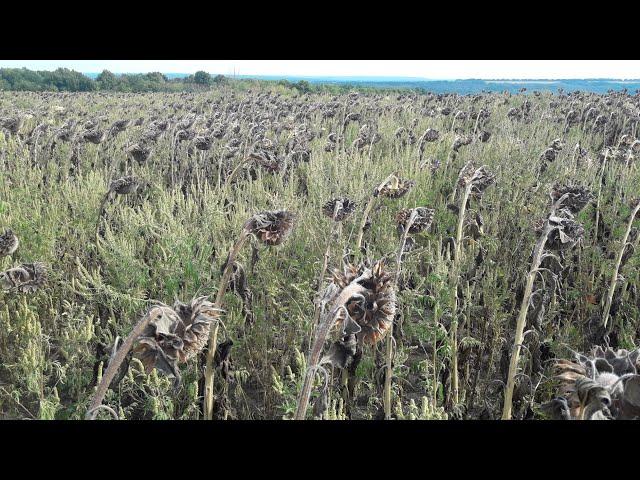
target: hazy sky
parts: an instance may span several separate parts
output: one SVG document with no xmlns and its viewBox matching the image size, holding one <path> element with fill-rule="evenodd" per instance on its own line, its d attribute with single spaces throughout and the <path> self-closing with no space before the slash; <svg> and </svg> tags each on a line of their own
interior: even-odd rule
<svg viewBox="0 0 640 480">
<path fill-rule="evenodd" d="M 0 60 L 0 67 L 23 67 L 40 70 L 51 70 L 64 67 L 83 72 L 99 72 L 106 69 L 116 73 L 144 73 L 154 71 L 166 73 L 192 73 L 201 69 L 213 74 L 219 74 L 264 75 L 314 76 L 375 76 L 418 77 L 432 79 L 465 79 L 469 78 L 492 79 L 526 78 L 531 79 L 605 78 L 626 79 L 640 79 L 640 61 L 636 60 L 533 60 L 390 60 L 57 60 Z"/>
</svg>

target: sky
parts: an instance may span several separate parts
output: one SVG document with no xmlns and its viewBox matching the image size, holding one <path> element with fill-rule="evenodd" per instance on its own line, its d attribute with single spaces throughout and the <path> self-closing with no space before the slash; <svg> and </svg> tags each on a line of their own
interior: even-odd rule
<svg viewBox="0 0 640 480">
<path fill-rule="evenodd" d="M 35 70 L 53 70 L 60 67 L 68 68 L 86 73 L 96 73 L 106 69 L 116 73 L 144 73 L 155 71 L 166 73 L 193 73 L 201 69 L 212 74 L 231 75 L 235 73 L 241 75 L 324 76 L 358 76 L 413 77 L 436 80 L 469 79 L 560 79 L 591 78 L 640 79 L 640 60 L 0 60 L 0 67 L 17 68 L 24 67 Z"/>
</svg>

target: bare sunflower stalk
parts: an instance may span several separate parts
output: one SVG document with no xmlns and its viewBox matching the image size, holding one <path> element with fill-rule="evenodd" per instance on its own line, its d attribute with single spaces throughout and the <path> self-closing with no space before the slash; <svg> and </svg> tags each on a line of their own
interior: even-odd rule
<svg viewBox="0 0 640 480">
<path fill-rule="evenodd" d="M 328 310 L 325 310 L 326 305 L 330 303 L 338 295 L 338 289 L 332 282 L 325 290 L 323 296 L 320 300 L 320 306 L 318 310 L 320 314 L 319 322 L 316 326 L 315 331 L 315 337 L 309 355 L 303 386 L 300 393 L 294 418 L 296 420 L 304 420 L 309 402 L 315 374 L 319 367 L 320 356 L 329 333 L 331 329 L 338 319 L 339 315 L 345 316 L 349 313 L 340 309 L 344 309 L 344 305 L 339 305 Z M 357 289 L 352 293 L 360 293 Z M 356 283 L 354 288 L 358 288 Z"/>
<path fill-rule="evenodd" d="M 616 260 L 604 306 L 603 315 L 603 327 L 607 327 L 612 302 L 618 277 L 620 267 L 624 253 L 628 243 L 628 239 L 632 228 L 633 223 L 640 209 L 640 199 L 636 200 L 636 201 L 629 219 L 625 233 L 622 240 L 622 244 L 617 254 Z"/>
<path fill-rule="evenodd" d="M 323 214 L 333 220 L 331 231 L 328 237 L 323 258 L 323 264 L 318 279 L 317 294 L 321 293 L 322 285 L 327 268 L 330 255 L 331 245 L 334 241 L 333 237 L 336 229 L 340 227 L 342 221 L 352 214 L 357 205 L 348 198 L 336 198 L 326 203 L 322 208 Z M 320 312 L 317 307 L 315 310 L 313 324 L 314 328 L 320 316 Z"/>
<path fill-rule="evenodd" d="M 375 202 L 378 197 L 399 198 L 405 195 L 415 184 L 415 182 L 408 180 L 401 180 L 397 175 L 397 173 L 392 173 L 377 187 L 374 190 L 366 205 L 361 223 L 359 229 L 356 244 L 356 250 L 361 251 L 363 237 L 368 219 Z"/>
<path fill-rule="evenodd" d="M 96 229 L 96 238 L 98 235 L 100 230 L 100 226 L 105 213 L 106 204 L 113 195 L 128 195 L 136 192 L 143 183 L 135 177 L 131 176 L 125 176 L 112 181 L 100 205 L 98 219 Z"/>
<path fill-rule="evenodd" d="M 548 241 L 555 248 L 560 249 L 575 245 L 584 232 L 581 226 L 572 220 L 572 212 L 577 212 L 579 205 L 571 205 L 573 195 L 570 191 L 561 195 L 553 204 L 547 217 L 542 225 L 538 239 L 534 248 L 531 266 L 527 276 L 522 302 L 516 322 L 516 329 L 504 397 L 502 420 L 508 420 L 512 419 L 513 397 L 518 363 L 523 340 L 523 336 L 527 313 L 530 304 L 535 279 L 540 270 L 540 265 L 544 257 L 544 251 Z M 561 209 L 560 216 L 556 216 L 556 212 Z M 555 200 L 553 192 L 551 198 Z"/>
<path fill-rule="evenodd" d="M 396 258 L 396 268 L 394 276 L 394 284 L 397 285 L 401 274 L 402 261 L 408 235 L 418 233 L 429 228 L 433 220 L 435 211 L 431 209 L 423 207 L 413 208 L 413 209 L 400 211 L 396 218 L 399 225 L 402 229 L 401 239 Z M 386 420 L 391 419 L 391 386 L 393 371 L 392 363 L 393 357 L 393 321 L 390 326 L 386 341 L 386 371 L 383 395 L 383 399 L 385 415 Z"/>
<path fill-rule="evenodd" d="M 385 415 L 385 420 L 391 420 L 391 385 L 393 370 L 392 366 L 393 354 L 393 322 L 386 340 L 386 351 L 385 355 L 386 365 L 386 371 L 383 394 L 383 398 Z M 396 269 L 393 282 L 397 285 L 400 276 L 401 270 L 402 259 L 407 238 L 412 227 L 418 215 L 418 209 L 412 209 L 409 218 L 404 226 L 402 235 L 396 258 Z"/>
<path fill-rule="evenodd" d="M 98 409 L 105 408 L 102 403 L 109 387 L 127 356 L 137 342 L 134 353 L 141 361 L 148 373 L 154 368 L 161 370 L 175 378 L 178 385 L 180 380 L 179 363 L 184 363 L 195 356 L 204 348 L 212 324 L 219 316 L 222 311 L 203 297 L 192 299 L 189 305 L 177 301 L 173 308 L 163 304 L 153 305 L 134 327 L 121 346 L 115 350 L 97 388 L 86 414 L 86 419 L 94 419 Z"/>
<path fill-rule="evenodd" d="M 486 166 L 476 168 L 470 160 L 460 172 L 458 179 L 458 186 L 464 188 L 458 209 L 458 217 L 453 264 L 450 272 L 454 280 L 453 293 L 453 310 L 454 316 L 451 328 L 451 345 L 452 367 L 451 378 L 454 405 L 459 403 L 459 384 L 458 365 L 457 342 L 457 325 L 456 314 L 458 306 L 457 303 L 457 292 L 459 276 L 458 271 L 462 258 L 463 249 L 462 251 L 463 233 L 467 204 L 472 193 L 481 196 L 487 188 L 495 182 L 495 175 L 487 170 Z"/>
<path fill-rule="evenodd" d="M 598 191 L 596 205 L 596 215 L 594 231 L 594 245 L 598 244 L 597 243 L 598 232 L 600 216 L 600 206 L 602 187 L 602 182 L 605 170 L 609 152 L 609 149 L 606 149 L 603 160 L 598 182 Z"/>
<path fill-rule="evenodd" d="M 214 305 L 220 309 L 232 272 L 236 257 L 250 235 L 254 235 L 263 243 L 270 246 L 279 245 L 288 237 L 294 227 L 295 215 L 287 210 L 261 212 L 255 215 L 246 222 L 238 238 L 231 248 L 220 282 Z M 205 419 L 210 421 L 213 417 L 213 386 L 215 370 L 214 365 L 214 359 L 217 346 L 217 339 L 219 328 L 219 322 L 216 322 L 210 332 L 205 368 L 205 388 L 204 397 Z"/>
</svg>

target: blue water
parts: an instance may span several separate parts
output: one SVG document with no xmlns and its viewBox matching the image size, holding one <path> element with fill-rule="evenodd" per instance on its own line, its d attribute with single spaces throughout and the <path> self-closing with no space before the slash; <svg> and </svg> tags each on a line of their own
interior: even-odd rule
<svg viewBox="0 0 640 480">
<path fill-rule="evenodd" d="M 352 76 L 346 77 L 324 76 L 311 77 L 299 76 L 280 76 L 238 75 L 234 78 L 266 80 L 287 80 L 293 82 L 303 80 L 316 84 L 340 84 L 384 88 L 401 88 L 420 89 L 437 93 L 457 93 L 462 94 L 479 93 L 483 91 L 499 92 L 506 91 L 517 93 L 521 88 L 526 88 L 527 92 L 538 91 L 546 91 L 557 92 L 560 88 L 567 92 L 572 91 L 582 91 L 600 93 L 605 93 L 609 90 L 619 91 L 626 88 L 631 95 L 640 89 L 640 79 L 627 80 L 611 79 L 570 79 L 548 80 L 504 79 L 493 80 L 475 79 L 453 80 L 433 80 L 411 77 L 372 77 Z M 166 73 L 168 79 L 183 78 L 189 74 L 177 73 Z M 89 77 L 96 79 L 98 73 L 84 73 Z"/>
</svg>

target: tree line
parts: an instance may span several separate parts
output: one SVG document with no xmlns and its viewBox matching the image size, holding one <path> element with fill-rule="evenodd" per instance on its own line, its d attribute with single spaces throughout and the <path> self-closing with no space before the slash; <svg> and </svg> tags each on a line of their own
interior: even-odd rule
<svg viewBox="0 0 640 480">
<path fill-rule="evenodd" d="M 141 92 L 183 91 L 207 88 L 225 83 L 228 79 L 222 75 L 213 76 L 206 72 L 200 71 L 186 77 L 178 78 L 170 78 L 159 72 L 154 72 L 143 74 L 123 74 L 117 75 L 107 70 L 102 71 L 95 79 L 76 71 L 64 68 L 59 68 L 54 71 L 35 71 L 24 68 L 0 68 L 0 90 L 19 91 L 87 92 L 96 91 Z"/>
<path fill-rule="evenodd" d="M 138 93 L 143 92 L 174 92 L 206 90 L 228 85 L 240 90 L 246 90 L 254 87 L 269 85 L 284 94 L 303 95 L 309 93 L 327 93 L 336 95 L 354 90 L 363 92 L 385 90 L 389 92 L 398 92 L 410 90 L 417 90 L 404 87 L 398 88 L 383 86 L 373 86 L 344 83 L 314 83 L 304 80 L 294 82 L 287 80 L 240 79 L 227 77 L 223 75 L 212 75 L 203 71 L 199 71 L 190 76 L 170 78 L 159 72 L 131 74 L 117 74 L 104 70 L 94 78 L 70 69 L 59 68 L 54 71 L 35 71 L 24 68 L 0 68 L 0 91 L 26 91 L 83 92 L 102 91 Z"/>
</svg>

